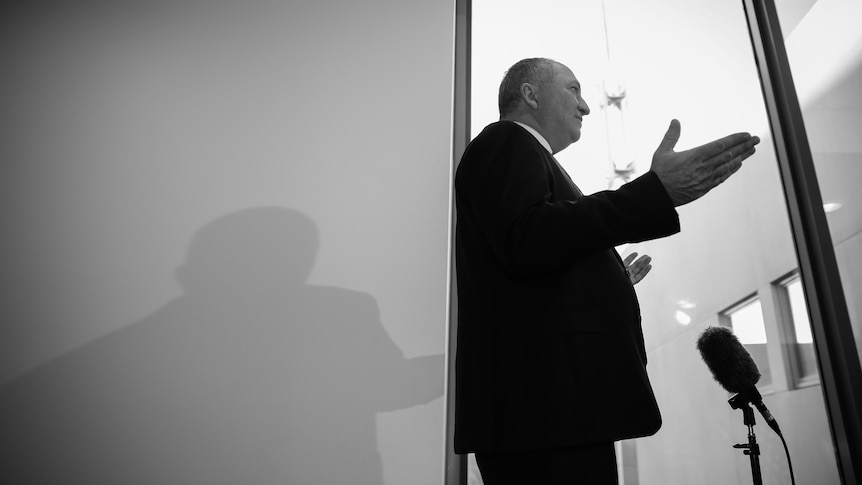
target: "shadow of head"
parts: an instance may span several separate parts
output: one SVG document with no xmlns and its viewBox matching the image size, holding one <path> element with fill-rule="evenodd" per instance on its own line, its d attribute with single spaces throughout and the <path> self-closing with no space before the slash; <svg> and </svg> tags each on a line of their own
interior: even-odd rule
<svg viewBox="0 0 862 485">
<path fill-rule="evenodd" d="M 317 226 L 309 217 L 295 210 L 277 207 L 244 209 L 221 217 L 200 228 L 193 237 L 188 250 L 185 263 L 177 269 L 177 279 L 188 294 L 219 294 L 230 293 L 237 296 L 248 293 L 258 294 L 287 289 L 305 283 L 309 277 L 316 261 L 319 239 Z"/>
</svg>

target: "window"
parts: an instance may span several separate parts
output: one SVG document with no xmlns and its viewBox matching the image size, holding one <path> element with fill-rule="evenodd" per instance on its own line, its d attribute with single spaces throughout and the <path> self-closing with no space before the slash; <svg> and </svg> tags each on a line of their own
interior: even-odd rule
<svg viewBox="0 0 862 485">
<path fill-rule="evenodd" d="M 722 313 L 720 317 L 722 325 L 731 327 L 735 335 L 750 354 L 757 366 L 761 376 L 757 386 L 760 390 L 772 384 L 772 379 L 767 350 L 767 340 L 766 329 L 760 300 L 756 295 L 739 303 Z"/>
<path fill-rule="evenodd" d="M 783 323 L 787 347 L 790 352 L 791 376 L 795 387 L 802 387 L 819 382 L 817 366 L 806 302 L 801 281 L 797 273 L 778 284 L 783 294 L 782 302 L 786 309 L 783 313 L 785 318 Z"/>
</svg>

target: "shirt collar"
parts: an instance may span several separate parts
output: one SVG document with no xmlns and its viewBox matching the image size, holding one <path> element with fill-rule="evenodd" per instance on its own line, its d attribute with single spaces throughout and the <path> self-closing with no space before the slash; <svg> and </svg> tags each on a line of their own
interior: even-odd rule
<svg viewBox="0 0 862 485">
<path fill-rule="evenodd" d="M 552 149 L 549 143 L 538 131 L 526 124 L 518 121 L 513 122 L 517 124 L 522 127 L 535 137 L 538 142 L 548 151 L 548 153 L 553 155 Z"/>
</svg>

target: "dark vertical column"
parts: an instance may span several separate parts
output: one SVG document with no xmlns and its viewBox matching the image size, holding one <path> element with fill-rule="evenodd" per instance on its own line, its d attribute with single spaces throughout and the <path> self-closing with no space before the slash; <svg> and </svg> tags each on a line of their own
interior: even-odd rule
<svg viewBox="0 0 862 485">
<path fill-rule="evenodd" d="M 454 174 L 460 159 L 470 139 L 470 100 L 471 4 L 471 0 L 455 0 L 454 76 L 453 93 L 452 175 L 451 188 L 454 182 Z M 446 460 L 445 485 L 465 485 L 467 480 L 467 457 L 455 454 L 453 448 L 455 401 L 455 362 L 457 335 L 457 301 L 456 272 L 454 256 L 454 231 L 456 220 L 454 198 L 451 202 L 450 257 L 450 282 L 448 348 L 446 422 Z"/>
</svg>

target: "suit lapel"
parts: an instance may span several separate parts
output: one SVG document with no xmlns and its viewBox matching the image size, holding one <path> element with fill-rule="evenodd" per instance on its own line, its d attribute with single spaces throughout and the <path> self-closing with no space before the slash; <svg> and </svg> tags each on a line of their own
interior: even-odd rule
<svg viewBox="0 0 862 485">
<path fill-rule="evenodd" d="M 555 166 L 556 170 L 559 174 L 562 174 L 565 180 L 575 194 L 576 198 L 580 198 L 584 196 L 583 192 L 579 188 L 574 182 L 566 171 L 554 156 L 549 153 L 545 151 L 552 164 Z"/>
</svg>

